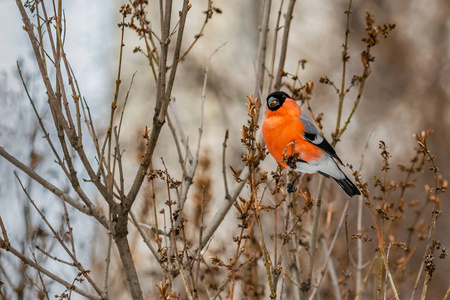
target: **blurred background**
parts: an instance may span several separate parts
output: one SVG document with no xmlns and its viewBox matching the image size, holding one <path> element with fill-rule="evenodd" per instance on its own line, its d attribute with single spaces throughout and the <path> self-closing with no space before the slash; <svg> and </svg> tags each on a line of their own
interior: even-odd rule
<svg viewBox="0 0 450 300">
<path fill-rule="evenodd" d="M 391 156 L 390 180 L 399 180 L 403 176 L 396 166 L 399 161 L 407 165 L 415 152 L 416 142 L 412 135 L 422 130 L 434 129 L 428 145 L 444 178 L 449 178 L 450 116 L 450 2 L 446 0 L 382 0 L 353 2 L 350 24 L 349 48 L 350 60 L 347 71 L 347 82 L 362 72 L 360 54 L 364 47 L 364 17 L 366 9 L 375 15 L 376 24 L 395 23 L 396 29 L 372 51 L 375 59 L 358 109 L 336 150 L 343 161 L 361 169 L 363 179 L 373 191 L 373 175 L 381 176 L 381 158 L 378 146 L 380 140 L 385 141 Z M 207 22 L 202 36 L 179 67 L 173 95 L 184 131 L 192 148 L 196 147 L 201 112 L 200 107 L 205 68 L 212 53 L 218 49 L 210 61 L 207 86 L 201 156 L 209 158 L 204 171 L 212 177 L 205 220 L 211 218 L 224 195 L 221 173 L 222 142 L 228 128 L 227 164 L 242 170 L 241 154 L 243 150 L 240 131 L 247 119 L 245 105 L 247 96 L 254 92 L 258 38 L 263 2 L 254 0 L 245 1 L 229 0 L 213 2 L 222 11 Z M 30 90 L 42 115 L 49 114 L 45 92 L 17 7 L 13 1 L 0 0 L 0 145 L 26 164 L 33 165 L 39 173 L 61 187 L 69 185 L 58 174 L 38 126 L 17 73 L 17 61 L 23 70 Z M 119 1 L 79 1 L 65 2 L 66 32 L 65 48 L 83 95 L 90 107 L 99 132 L 105 132 L 117 74 L 120 33 L 117 23 L 122 20 L 118 10 L 123 3 Z M 311 104 L 314 114 L 324 113 L 323 132 L 329 141 L 335 127 L 338 96 L 332 87 L 319 83 L 320 78 L 325 76 L 340 85 L 342 73 L 341 56 L 348 1 L 297 1 L 291 26 L 285 71 L 295 75 L 299 60 L 308 60 L 298 74 L 300 82 L 312 81 L 314 86 Z M 124 99 L 132 78 L 136 73 L 126 109 L 122 146 L 129 163 L 125 170 L 128 186 L 138 165 L 143 145 L 142 137 L 145 126 L 151 126 L 156 89 L 147 60 L 141 53 L 133 53 L 134 48 L 143 44 L 130 29 L 125 35 L 124 58 L 120 99 Z M 0 159 L 0 211 L 11 236 L 20 235 L 25 227 L 40 223 L 35 211 L 20 222 L 15 216 L 22 215 L 27 202 L 13 174 L 14 169 L 5 159 Z M 102 240 L 93 238 L 97 228 L 84 216 L 73 214 L 74 229 L 80 226 L 89 229 L 76 231 L 84 259 L 95 261 L 101 256 Z M 169 128 L 164 126 L 154 157 L 155 168 L 163 167 L 158 157 L 163 157 L 175 177 L 181 173 Z M 187 20 L 183 48 L 187 48 L 204 23 L 207 1 L 194 1 Z M 441 299 L 450 283 L 448 258 L 438 262 L 429 293 L 430 299 Z M 449 247 L 450 206 L 447 195 L 441 196 L 443 214 L 438 220 L 436 235 L 443 245 Z M 432 172 L 425 168 L 414 189 L 404 196 L 409 201 L 425 199 L 424 184 L 433 185 Z M 210 253 L 228 253 L 226 242 L 236 233 L 223 226 L 216 232 Z M 61 211 L 52 210 L 53 202 L 47 200 L 46 192 L 28 182 L 39 205 L 57 220 Z M 272 45 L 276 18 L 281 1 L 273 1 L 267 45 Z M 351 110 L 357 91 L 355 87 L 347 96 L 344 106 L 344 119 Z M 333 214 L 342 207 L 344 194 L 331 198 Z M 269 156 L 260 166 L 264 171 L 276 170 L 275 161 Z M 416 273 L 424 251 L 419 251 L 414 257 L 411 272 Z M 18 267 L 0 254 L 1 265 L 5 270 Z M 354 223 L 357 207 L 355 202 L 350 204 L 349 221 Z M 230 210 L 224 224 L 235 224 L 235 211 Z M 147 209 L 144 191 L 136 209 Z M 149 19 L 158 20 L 159 9 L 148 11 Z M 405 228 L 411 223 L 414 213 L 401 221 Z M 188 205 L 185 212 L 189 216 L 195 213 L 195 206 Z M 148 254 L 137 256 L 142 263 L 149 259 Z M 136 254 L 142 242 L 135 238 Z M 266 97 L 271 88 L 265 87 L 262 97 Z M 141 272 L 153 276 L 150 268 Z M 174 1 L 174 7 L 181 7 L 180 1 Z M 368 217 L 364 227 L 372 226 Z M 272 55 L 268 48 L 267 63 Z M 429 222 L 428 210 L 423 217 Z M 314 198 L 317 190 L 310 187 Z M 285 82 L 292 84 L 292 80 L 285 78 Z M 194 188 L 189 195 L 194 198 Z M 331 191 L 337 187 L 330 184 Z"/>
</svg>

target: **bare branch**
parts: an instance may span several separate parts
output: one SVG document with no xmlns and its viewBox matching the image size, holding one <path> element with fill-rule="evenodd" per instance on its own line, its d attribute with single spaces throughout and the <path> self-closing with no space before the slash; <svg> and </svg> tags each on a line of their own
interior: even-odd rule
<svg viewBox="0 0 450 300">
<path fill-rule="evenodd" d="M 171 67 L 169 79 L 168 83 L 165 98 L 170 99 L 177 69 L 180 58 L 181 46 L 182 44 L 185 25 L 187 14 L 192 4 L 189 4 L 189 0 L 184 0 L 182 5 L 182 9 L 180 14 L 179 23 L 178 33 L 174 51 L 172 64 Z M 159 118 L 160 122 L 164 122 L 165 117 L 165 112 L 167 108 L 169 102 L 167 100 L 162 107 L 162 111 L 164 114 Z M 167 26 L 168 30 L 171 26 Z M 169 17 L 170 19 L 170 14 Z"/>
<path fill-rule="evenodd" d="M 33 29 L 33 26 L 29 18 L 21 1 L 19 0 L 15 0 L 21 14 L 24 24 L 24 28 L 27 32 L 32 46 L 47 93 L 49 97 L 49 103 L 61 145 L 64 152 L 64 156 L 69 166 L 69 170 L 71 175 L 70 180 L 75 189 L 79 185 L 75 170 L 71 162 L 71 156 L 68 151 L 64 137 L 64 132 L 66 133 L 72 147 L 77 151 L 78 155 L 86 170 L 91 180 L 95 185 L 107 202 L 109 200 L 108 195 L 105 187 L 100 183 L 99 179 L 93 170 L 80 142 L 72 122 L 67 123 L 61 108 L 50 81 L 44 61 L 40 53 L 41 48 L 37 42 Z M 59 63 L 55 62 L 58 80 L 57 81 L 60 86 L 64 84 L 62 80 Z M 51 37 L 50 26 L 47 25 L 48 32 L 55 59 L 57 56 L 53 41 Z M 65 104 L 67 115 L 70 121 L 71 117 L 64 91 L 63 92 L 64 104 Z M 44 13 L 46 16 L 45 6 L 43 6 Z"/>
<path fill-rule="evenodd" d="M 216 213 L 204 231 L 203 236 L 203 240 L 196 243 L 190 248 L 190 251 L 196 251 L 199 247 L 202 248 L 207 244 L 209 240 L 222 222 L 231 207 L 236 200 L 245 184 L 245 179 L 244 181 L 236 185 L 231 195 L 230 199 L 224 199 Z M 249 174 L 247 169 L 244 169 L 243 174 L 241 174 L 241 178 L 247 178 Z"/>
<path fill-rule="evenodd" d="M 2 239 L 8 246 L 9 244 L 9 239 L 7 234 L 6 227 L 5 227 L 2 219 L 0 215 L 0 226 L 2 233 Z"/>
<path fill-rule="evenodd" d="M 313 225 L 311 238 L 310 242 L 309 253 L 309 263 L 307 279 L 303 284 L 305 288 L 302 291 L 306 297 L 311 286 L 314 267 L 314 257 L 316 250 L 316 246 L 318 235 L 318 227 L 320 215 L 320 211 L 322 198 L 323 195 L 324 185 L 326 178 L 323 176 L 321 176 L 319 183 L 317 198 L 314 204 L 314 208 Z"/>
<path fill-rule="evenodd" d="M 178 139 L 175 127 L 174 126 L 168 113 L 166 116 L 168 123 L 168 125 L 173 137 L 177 151 L 178 157 L 179 162 L 183 172 L 183 177 L 185 176 L 186 172 L 186 168 L 185 161 L 182 154 L 180 144 L 178 140 Z M 172 106 L 173 102 L 172 101 L 170 105 Z"/>
<path fill-rule="evenodd" d="M 35 284 L 38 289 L 42 291 L 42 292 L 46 297 L 49 300 L 48 289 L 47 291 L 46 285 L 43 279 L 40 271 L 38 270 L 37 269 L 39 279 L 42 285 L 42 289 L 41 289 Z M 32 252 L 33 260 L 36 264 L 38 264 L 35 256 L 34 252 Z"/>
<path fill-rule="evenodd" d="M 112 233 L 109 229 L 108 232 L 108 242 L 106 252 L 105 265 L 105 269 L 103 287 L 104 292 L 108 297 L 108 285 L 109 275 L 111 260 L 112 240 Z M 111 208 L 109 208 L 109 221 L 111 221 Z"/>
<path fill-rule="evenodd" d="M 41 266 L 36 263 L 32 260 L 26 257 L 16 249 L 10 245 L 3 246 L 4 239 L 0 239 L 0 247 L 9 252 L 18 258 L 25 264 L 28 265 L 37 270 L 51 279 L 66 287 L 70 287 L 73 291 L 89 299 L 102 300 L 103 298 L 101 296 L 89 293 L 89 292 L 81 289 L 59 277 L 53 273 Z"/>
<path fill-rule="evenodd" d="M 346 18 L 346 24 L 345 37 L 343 45 L 342 60 L 342 72 L 341 87 L 339 91 L 339 98 L 338 113 L 337 117 L 335 134 L 337 140 L 339 136 L 341 118 L 344 99 L 346 94 L 345 91 L 346 69 L 347 63 L 350 57 L 348 54 L 348 38 L 350 31 L 349 27 L 350 17 L 351 12 L 352 0 L 350 0 L 348 8 L 345 13 L 347 17 Z"/>
<path fill-rule="evenodd" d="M 342 298 L 340 293 L 339 282 L 338 278 L 336 274 L 336 270 L 335 270 L 333 261 L 332 260 L 328 260 L 327 267 L 328 265 L 328 269 L 332 283 L 332 285 L 334 292 L 334 296 L 336 300 L 341 300 Z M 325 238 L 323 237 L 322 236 L 321 240 L 323 248 L 328 258 L 330 255 L 331 250 L 328 250 Z M 314 297 L 310 297 L 311 300 Z"/>
<path fill-rule="evenodd" d="M 226 168 L 226 155 L 227 141 L 229 136 L 229 132 L 227 128 L 225 135 L 224 140 L 224 141 L 222 145 L 223 146 L 222 155 L 222 171 L 224 183 L 225 194 L 225 198 L 229 200 L 230 200 L 231 197 L 229 193 L 228 183 L 227 179 Z"/>
<path fill-rule="evenodd" d="M 276 56 L 276 52 L 278 41 L 278 33 L 280 29 L 280 21 L 282 13 L 282 9 L 284 4 L 284 0 L 281 0 L 280 5 L 278 12 L 276 24 L 274 29 L 273 44 L 272 48 L 271 65 L 269 71 L 269 83 L 267 87 L 267 94 L 271 94 L 269 93 L 271 92 L 273 87 L 272 88 L 274 77 L 274 69 Z"/>
<path fill-rule="evenodd" d="M 313 284 L 314 289 L 309 297 L 310 300 L 313 300 L 321 284 L 327 269 L 329 260 L 334 247 L 336 241 L 343 224 L 345 217 L 346 217 L 350 199 L 347 199 L 346 203 L 342 211 L 342 214 L 337 227 L 332 241 L 330 245 L 329 249 L 326 250 L 327 254 L 325 259 L 323 262 L 323 266 L 320 273 L 319 279 L 317 280 L 317 284 Z M 322 239 L 323 246 L 324 245 L 327 249 L 326 244 L 326 243 L 325 239 Z"/>
<path fill-rule="evenodd" d="M 359 239 L 357 241 L 357 256 L 356 277 L 356 289 L 358 289 L 361 287 L 362 281 L 363 259 L 362 242 L 362 241 L 363 240 Z M 362 217 L 363 201 L 363 197 L 361 194 L 358 198 L 358 202 L 357 221 L 357 232 L 358 234 L 362 234 Z"/>
<path fill-rule="evenodd" d="M 189 174 L 185 175 L 184 178 L 183 189 L 181 193 L 180 200 L 181 208 L 183 208 L 185 203 L 190 186 L 195 175 L 196 168 L 197 168 L 200 149 L 201 140 L 203 132 L 204 107 L 206 95 L 206 90 L 208 75 L 209 68 L 211 59 L 225 43 L 216 48 L 212 53 L 209 58 L 206 66 L 204 79 L 203 86 L 201 101 L 201 113 L 199 129 L 199 133 L 197 145 L 197 150 L 194 157 Z"/>
<path fill-rule="evenodd" d="M 274 89 L 278 91 L 281 87 L 282 79 L 284 71 L 284 67 L 286 58 L 288 41 L 290 31 L 290 27 L 293 16 L 293 12 L 296 0 L 290 0 L 287 11 L 285 17 L 285 22 L 283 34 L 282 41 L 280 56 L 275 82 L 275 86 Z"/>
<path fill-rule="evenodd" d="M 134 226 L 137 228 L 140 234 L 144 241 L 144 242 L 151 251 L 154 256 L 160 265 L 163 267 L 161 262 L 160 257 L 158 253 L 153 246 L 149 238 L 142 228 L 132 211 L 130 211 L 130 215 L 133 221 Z"/>
<path fill-rule="evenodd" d="M 49 258 L 58 262 L 64 264 L 68 265 L 72 267 L 75 267 L 75 264 L 61 259 L 57 257 L 52 255 L 48 252 L 46 251 L 38 245 L 36 245 L 36 249 L 42 253 Z"/>
<path fill-rule="evenodd" d="M 180 118 L 177 111 L 175 102 L 171 101 L 170 104 L 169 104 L 172 110 L 178 130 L 180 134 L 180 138 L 182 143 L 185 145 L 186 151 L 186 155 L 189 162 L 191 165 L 193 162 L 194 158 L 190 149 L 188 142 L 188 140 L 184 131 L 183 128 Z"/>
<path fill-rule="evenodd" d="M 113 228 L 115 231 L 113 235 L 119 254 L 125 273 L 127 282 L 130 289 L 132 299 L 137 299 L 142 300 L 143 298 L 138 275 L 137 276 L 136 266 L 133 260 L 130 247 L 128 242 L 127 233 L 128 235 L 127 226 L 128 219 L 127 217 L 128 213 L 122 213 L 118 215 L 120 216 L 115 224 L 113 222 Z"/>
<path fill-rule="evenodd" d="M 82 265 L 77 259 L 75 253 L 70 251 L 62 239 L 59 235 L 50 224 L 45 216 L 32 199 L 22 183 L 16 172 L 15 171 L 15 175 L 22 189 L 33 206 L 39 214 L 44 222 L 51 231 L 53 235 L 69 256 L 73 260 L 75 267 L 79 269 L 79 270 L 88 281 L 98 294 L 104 298 L 103 292 L 100 289 L 92 279 L 90 275 L 86 271 Z"/>
<path fill-rule="evenodd" d="M 264 3 L 263 14 L 258 46 L 258 52 L 256 66 L 257 67 L 256 74 L 256 79 L 254 92 L 254 96 L 259 99 L 261 99 L 261 94 L 264 82 L 265 66 L 266 47 L 267 41 L 267 36 L 268 30 L 271 5 L 272 1 L 270 0 L 265 0 Z M 258 111 L 260 108 L 258 106 Z"/>
<path fill-rule="evenodd" d="M 56 150 L 50 138 L 50 136 L 45 127 L 39 114 L 32 98 L 30 94 L 29 93 L 28 89 L 23 77 L 19 62 L 17 62 L 17 65 L 18 73 L 20 77 L 25 91 L 35 114 L 35 115 L 44 134 L 44 136 L 48 143 L 60 166 L 61 167 L 68 178 L 70 177 L 69 171 L 68 171 L 59 155 Z"/>
<path fill-rule="evenodd" d="M 57 196 L 64 199 L 65 201 L 78 210 L 83 213 L 90 216 L 94 216 L 100 224 L 102 224 L 105 228 L 109 228 L 109 224 L 106 218 L 95 205 L 86 206 L 78 202 L 72 198 L 67 194 L 60 190 L 55 186 L 50 183 L 36 173 L 30 168 L 19 161 L 14 157 L 5 151 L 3 147 L 0 147 L 0 155 L 29 176 L 34 180 L 40 184 L 45 188 Z"/>
<path fill-rule="evenodd" d="M 206 200 L 205 193 L 205 188 L 203 185 L 202 194 L 202 200 L 201 213 L 201 217 L 199 235 L 199 241 L 202 241 L 203 230 L 204 224 L 205 201 Z M 201 248 L 197 249 L 196 259 L 197 261 L 197 267 L 195 277 L 195 283 L 197 286 L 199 276 L 201 257 Z"/>
<path fill-rule="evenodd" d="M 165 13 L 162 12 L 162 1 L 160 1 L 161 9 L 161 23 L 162 27 L 160 64 L 159 67 L 155 113 L 153 120 L 153 125 L 150 133 L 147 147 L 142 159 L 131 188 L 127 195 L 125 207 L 129 210 L 139 191 L 151 161 L 161 129 L 164 124 L 166 118 L 167 108 L 170 101 L 170 96 L 174 81 L 177 67 L 179 60 L 179 55 L 187 12 L 189 8 L 188 0 L 184 0 L 180 20 L 176 47 L 171 71 L 166 92 L 166 81 L 168 46 L 170 42 L 169 37 L 170 23 L 172 4 L 172 0 L 166 0 Z"/>
</svg>

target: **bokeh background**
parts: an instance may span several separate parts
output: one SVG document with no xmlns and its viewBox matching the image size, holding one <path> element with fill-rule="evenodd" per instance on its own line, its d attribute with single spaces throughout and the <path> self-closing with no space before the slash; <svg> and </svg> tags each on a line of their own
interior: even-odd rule
<svg viewBox="0 0 450 300">
<path fill-rule="evenodd" d="M 373 50 L 375 60 L 359 107 L 336 150 L 343 161 L 362 167 L 363 179 L 372 184 L 374 174 L 380 176 L 381 159 L 378 147 L 379 140 L 385 141 L 392 156 L 390 177 L 395 180 L 399 177 L 396 162 L 406 163 L 415 154 L 413 133 L 431 128 L 435 131 L 429 139 L 429 146 L 445 179 L 450 177 L 448 152 L 450 141 L 450 2 L 446 0 L 357 1 L 353 4 L 350 25 L 348 83 L 354 74 L 360 74 L 362 69 L 359 55 L 363 48 L 365 10 L 374 14 L 378 24 L 395 23 L 396 29 Z M 227 128 L 230 135 L 227 152 L 227 164 L 242 169 L 240 131 L 246 120 L 246 96 L 254 92 L 256 55 L 263 1 L 214 1 L 222 11 L 211 19 L 189 56 L 180 65 L 173 93 L 183 127 L 193 148 L 196 144 L 200 117 L 200 106 L 205 67 L 211 54 L 220 47 L 210 62 L 206 95 L 204 129 L 201 154 L 209 158 L 208 173 L 215 179 L 210 183 L 211 197 L 205 217 L 210 219 L 224 195 L 221 177 L 222 142 Z M 19 12 L 13 1 L 0 0 L 0 145 L 26 163 L 35 164 L 38 172 L 61 186 L 69 184 L 58 177 L 55 166 L 43 141 L 17 73 L 16 63 L 19 62 L 26 75 L 30 90 L 42 114 L 47 114 L 45 90 L 40 80 L 26 33 L 23 29 Z M 67 20 L 66 51 L 82 92 L 94 113 L 93 117 L 100 131 L 107 129 L 107 119 L 114 92 L 121 32 L 116 24 L 122 19 L 119 13 L 120 1 L 80 1 L 65 2 L 65 15 Z M 316 1 L 297 1 L 292 22 L 285 71 L 294 75 L 300 59 L 307 59 L 306 67 L 297 74 L 302 82 L 312 81 L 314 86 L 311 104 L 315 114 L 324 112 L 323 131 L 328 140 L 335 126 L 338 97 L 332 87 L 318 83 L 324 75 L 340 83 L 342 71 L 341 53 L 344 36 L 347 1 Z M 122 143 L 129 162 L 124 170 L 131 181 L 139 161 L 144 127 L 151 125 L 156 90 L 146 58 L 141 53 L 132 53 L 135 47 L 143 44 L 131 30 L 125 36 L 123 80 L 120 98 L 124 98 L 132 77 L 136 74 L 130 94 Z M 0 212 L 12 236 L 21 234 L 23 227 L 40 223 L 34 211 L 27 222 L 21 215 L 26 201 L 13 174 L 14 168 L 0 158 Z M 86 228 L 77 232 L 83 257 L 93 262 L 101 256 L 102 243 L 92 237 L 98 229 L 83 216 L 73 216 L 74 225 Z M 191 43 L 203 24 L 207 1 L 194 1 L 187 20 L 184 48 Z M 180 171 L 171 135 L 165 125 L 154 158 L 163 157 L 176 176 Z M 450 264 L 448 259 L 439 262 L 429 293 L 430 299 L 441 299 L 450 283 Z M 439 219 L 436 233 L 442 244 L 450 247 L 449 217 L 450 206 L 447 195 L 441 197 L 443 214 Z M 211 243 L 211 252 L 228 252 L 225 243 L 234 233 L 226 226 L 221 226 L 215 236 L 215 243 Z M 61 211 L 54 211 L 46 192 L 28 182 L 42 208 L 57 219 Z M 407 197 L 412 201 L 425 199 L 424 185 L 433 183 L 431 171 L 429 175 L 420 177 L 415 190 Z M 271 44 L 279 1 L 273 1 L 269 40 Z M 356 93 L 356 88 L 346 98 L 344 117 L 350 112 Z M 277 164 L 269 157 L 260 165 L 265 171 L 275 170 Z M 13 270 L 14 264 L 0 254 L 0 262 L 5 269 Z M 224 224 L 235 224 L 235 212 L 230 210 Z M 357 206 L 353 203 L 350 208 L 350 220 L 354 219 Z M 336 196 L 333 210 L 338 212 L 341 206 Z M 148 14 L 156 20 L 159 12 L 156 8 Z M 149 257 L 144 254 L 137 260 L 144 263 Z M 187 206 L 186 215 L 193 213 L 194 207 Z M 141 195 L 140 205 L 145 207 L 145 196 Z M 419 269 L 421 253 L 414 262 Z M 135 248 L 143 247 L 136 237 Z M 265 88 L 262 97 L 266 96 L 271 88 Z M 369 219 L 363 226 L 371 227 Z M 146 276 L 152 276 L 151 270 L 147 270 Z M 162 167 L 156 158 L 156 167 Z"/>
</svg>

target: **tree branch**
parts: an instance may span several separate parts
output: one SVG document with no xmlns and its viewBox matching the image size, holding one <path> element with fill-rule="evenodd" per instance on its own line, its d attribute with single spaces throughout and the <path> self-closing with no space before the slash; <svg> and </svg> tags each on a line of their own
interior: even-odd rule
<svg viewBox="0 0 450 300">
<path fill-rule="evenodd" d="M 266 47 L 267 41 L 267 37 L 270 13 L 271 5 L 272 0 L 265 0 L 264 5 L 261 28 L 259 37 L 258 50 L 257 60 L 256 67 L 257 67 L 256 74 L 256 79 L 254 91 L 254 96 L 259 99 L 261 99 L 261 94 L 264 82 L 265 66 Z M 260 108 L 258 106 L 258 111 Z"/>
<path fill-rule="evenodd" d="M 288 41 L 290 31 L 290 27 L 293 16 L 293 11 L 295 4 L 296 0 L 290 0 L 286 14 L 285 19 L 285 24 L 283 33 L 280 57 L 277 73 L 275 81 L 275 90 L 279 90 L 281 88 L 281 84 L 284 71 L 284 66 L 286 58 Z"/>
<path fill-rule="evenodd" d="M 61 198 L 69 204 L 81 212 L 87 215 L 95 217 L 97 221 L 101 224 L 107 229 L 109 228 L 109 224 L 106 218 L 95 205 L 86 206 L 78 202 L 62 191 L 55 186 L 50 183 L 36 173 L 30 168 L 19 161 L 14 157 L 4 150 L 4 148 L 0 146 L 0 155 L 29 176 L 34 180 L 40 184 L 49 191 Z"/>
<path fill-rule="evenodd" d="M 43 267 L 39 265 L 32 260 L 26 257 L 21 253 L 9 244 L 5 245 L 5 241 L 2 239 L 0 239 L 0 248 L 4 249 L 4 250 L 9 252 L 18 258 L 25 264 L 31 266 L 39 272 L 45 275 L 51 279 L 59 283 L 67 288 L 71 289 L 75 292 L 89 299 L 101 300 L 102 297 L 88 292 L 81 289 L 59 277 Z"/>
</svg>

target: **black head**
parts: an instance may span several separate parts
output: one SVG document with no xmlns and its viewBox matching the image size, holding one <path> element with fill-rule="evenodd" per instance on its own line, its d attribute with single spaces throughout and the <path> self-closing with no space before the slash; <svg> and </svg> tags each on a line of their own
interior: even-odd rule
<svg viewBox="0 0 450 300">
<path fill-rule="evenodd" d="M 283 104 L 286 99 L 291 97 L 289 95 L 285 93 L 280 91 L 277 91 L 272 93 L 267 97 L 267 106 L 271 111 L 275 111 L 279 109 Z"/>
</svg>

